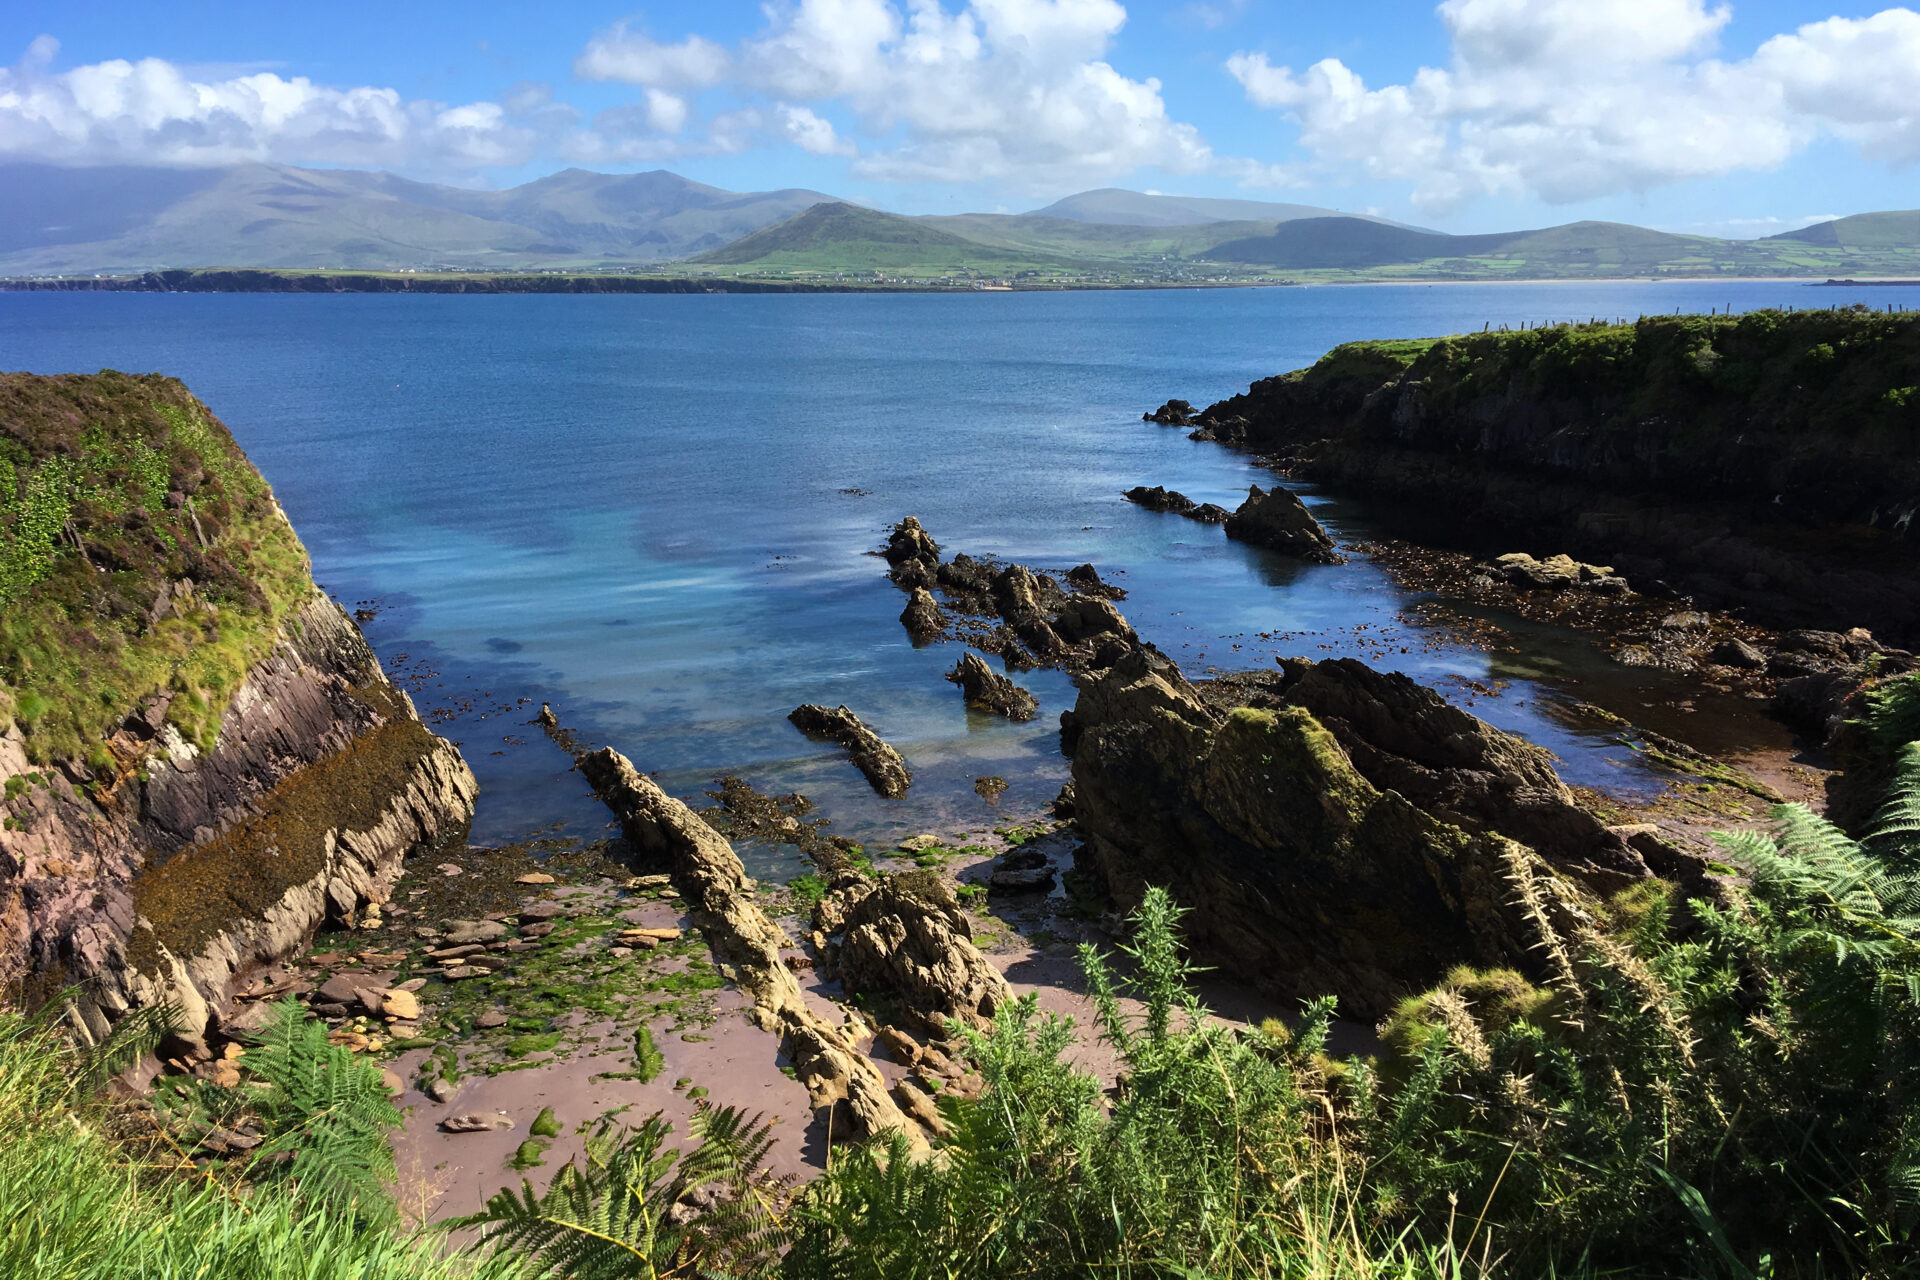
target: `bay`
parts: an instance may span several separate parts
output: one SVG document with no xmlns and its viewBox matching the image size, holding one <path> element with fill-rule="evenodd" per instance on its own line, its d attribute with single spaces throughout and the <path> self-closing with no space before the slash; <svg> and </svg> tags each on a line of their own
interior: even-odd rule
<svg viewBox="0 0 1920 1280">
<path fill-rule="evenodd" d="M 1337 342 L 1686 310 L 1920 304 L 1920 287 L 1813 288 L 1788 282 L 1609 282 L 986 295 L 582 296 L 0 294 L 0 367 L 48 373 L 112 368 L 177 375 L 218 413 L 267 476 L 312 555 L 316 579 L 351 608 L 365 604 L 369 639 L 441 731 L 460 741 L 484 786 L 474 839 L 492 843 L 546 830 L 596 837 L 607 817 L 530 719 L 545 700 L 583 737 L 616 746 L 689 799 L 722 773 L 740 773 L 765 790 L 804 790 L 843 833 L 869 841 L 986 824 L 1039 809 L 1067 776 L 1054 729 L 1074 690 L 1057 672 L 1022 675 L 1043 709 L 1027 726 L 969 714 L 944 676 L 961 650 L 912 647 L 896 619 L 904 601 L 870 554 L 902 515 L 917 514 L 947 551 L 991 554 L 1056 573 L 1085 561 L 1128 590 L 1127 617 L 1191 673 L 1271 665 L 1276 656 L 1350 654 L 1398 668 L 1555 750 L 1568 777 L 1626 792 L 1659 784 L 1628 751 L 1564 714 L 1591 681 L 1642 680 L 1657 700 L 1659 674 L 1624 675 L 1580 636 L 1529 628 L 1521 657 L 1495 657 L 1407 620 L 1412 598 L 1369 561 L 1311 568 L 1225 540 L 1220 530 L 1134 508 L 1119 493 L 1145 482 L 1232 507 L 1265 474 L 1244 458 L 1139 420 L 1170 395 L 1202 404 L 1314 359 Z M 802 701 L 849 704 L 908 756 L 918 780 L 903 800 L 879 801 L 836 751 L 803 740 L 784 715 Z M 1366 537 L 1375 512 L 1307 492 L 1337 538 Z M 1717 748 L 1781 732 L 1758 714 L 1716 722 Z M 972 790 L 985 773 L 1012 784 L 996 809 Z M 778 851 L 750 851 L 759 875 L 790 866 Z M 1467 681 L 1511 680 L 1501 699 L 1476 698 Z"/>
</svg>

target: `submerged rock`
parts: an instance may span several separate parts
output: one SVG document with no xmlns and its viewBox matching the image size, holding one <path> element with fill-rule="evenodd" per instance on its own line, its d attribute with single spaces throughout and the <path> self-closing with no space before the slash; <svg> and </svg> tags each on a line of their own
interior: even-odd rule
<svg viewBox="0 0 1920 1280">
<path fill-rule="evenodd" d="M 1002 716 L 1015 721 L 1027 721 L 1033 719 L 1037 711 L 1037 702 L 1033 695 L 1006 677 L 992 671 L 980 657 L 968 652 L 945 678 L 961 686 L 968 708 Z"/>
<path fill-rule="evenodd" d="M 1344 562 L 1332 539 L 1295 495 L 1279 486 L 1265 491 L 1256 485 L 1250 487 L 1249 498 L 1225 521 L 1227 536 L 1314 563 L 1335 564 Z"/>
<path fill-rule="evenodd" d="M 804 704 L 789 714 L 789 720 L 808 737 L 836 742 L 848 750 L 852 762 L 858 767 L 877 793 L 888 798 L 896 798 L 908 790 L 912 775 L 900 754 L 871 730 L 845 705 L 829 708 L 815 704 Z"/>
<path fill-rule="evenodd" d="M 1232 515 L 1225 508 L 1213 503 L 1198 504 L 1184 494 L 1158 486 L 1137 486 L 1122 494 L 1130 501 L 1153 510 L 1179 515 L 1204 523 L 1224 524 Z"/>
</svg>

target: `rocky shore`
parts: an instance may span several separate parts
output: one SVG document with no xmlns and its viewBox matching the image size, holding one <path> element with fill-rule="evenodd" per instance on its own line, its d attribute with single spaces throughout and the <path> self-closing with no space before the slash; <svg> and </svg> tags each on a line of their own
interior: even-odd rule
<svg viewBox="0 0 1920 1280">
<path fill-rule="evenodd" d="M 1784 629 L 1862 626 L 1902 648 L 1920 642 L 1919 455 L 1912 447 L 1920 401 L 1906 390 L 1920 381 L 1920 325 L 1911 317 L 1856 310 L 1645 318 L 1634 325 L 1589 325 L 1342 346 L 1307 369 L 1270 378 L 1197 412 L 1177 400 L 1148 417 L 1257 454 L 1284 473 L 1373 500 L 1414 538 L 1459 548 L 1562 554 L 1611 565 L 1636 584 Z"/>
</svg>

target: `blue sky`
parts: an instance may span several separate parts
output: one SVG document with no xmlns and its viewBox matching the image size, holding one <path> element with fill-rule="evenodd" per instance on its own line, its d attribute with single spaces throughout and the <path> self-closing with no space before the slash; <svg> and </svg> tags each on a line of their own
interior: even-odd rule
<svg viewBox="0 0 1920 1280">
<path fill-rule="evenodd" d="M 504 186 L 574 164 L 607 171 L 664 168 L 734 190 L 803 185 L 903 212 L 1028 209 L 1073 191 L 1106 185 L 1328 205 L 1464 232 L 1598 217 L 1708 234 L 1762 235 L 1832 214 L 1920 205 L 1920 15 L 1908 8 L 1760 0 L 1446 0 L 1441 4 L 1354 0 L 1338 5 L 1280 0 L 827 0 L 615 5 L 83 3 L 14 0 L 0 16 L 0 156 L 67 163 L 219 164 L 247 160 L 383 168 L 426 180 Z"/>
</svg>

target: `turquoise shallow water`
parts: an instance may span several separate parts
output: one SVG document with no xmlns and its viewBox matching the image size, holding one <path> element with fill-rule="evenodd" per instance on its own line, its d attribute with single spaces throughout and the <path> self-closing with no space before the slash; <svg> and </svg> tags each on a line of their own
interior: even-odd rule
<svg viewBox="0 0 1920 1280">
<path fill-rule="evenodd" d="M 344 602 L 378 601 L 368 634 L 383 658 L 466 751 L 484 785 L 475 838 L 502 841 L 557 822 L 576 835 L 598 834 L 607 817 L 528 720 L 544 699 L 585 737 L 618 746 L 687 797 L 723 771 L 810 795 L 845 833 L 878 839 L 1037 807 L 1066 777 L 1053 727 L 1073 688 L 1056 672 L 1022 676 L 1042 701 L 1041 719 L 1023 727 L 968 714 L 943 674 L 960 654 L 952 645 L 914 650 L 895 620 L 904 601 L 869 554 L 896 518 L 917 513 L 946 549 L 998 555 L 1056 572 L 1087 560 L 1129 591 L 1128 618 L 1190 670 L 1270 664 L 1277 653 L 1378 655 L 1358 638 L 1397 626 L 1408 602 L 1372 564 L 1309 568 L 1226 541 L 1220 530 L 1136 509 L 1118 496 L 1135 483 L 1161 483 L 1230 507 L 1261 474 L 1234 454 L 1138 419 L 1175 394 L 1202 405 L 1353 338 L 1423 335 L 1526 322 L 1728 307 L 1920 304 L 1920 289 L 1623 283 L 968 295 L 526 297 L 0 294 L 0 367 L 38 371 L 158 370 L 179 376 L 219 414 L 270 479 L 313 556 L 316 578 Z M 1589 645 L 1571 636 L 1531 631 L 1513 688 L 1473 710 L 1549 744 L 1578 780 L 1644 786 L 1628 753 L 1569 727 L 1555 709 L 1602 672 Z M 848 702 L 908 756 L 920 779 L 902 801 L 880 802 L 835 752 L 804 741 L 783 719 L 800 701 Z M 1385 661 L 1464 699 L 1462 680 L 1506 675 L 1513 664 L 1430 636 Z M 1367 533 L 1366 504 L 1342 500 L 1321 511 L 1338 537 Z M 992 772 L 1013 783 L 998 812 L 972 792 L 973 777 Z"/>
</svg>

